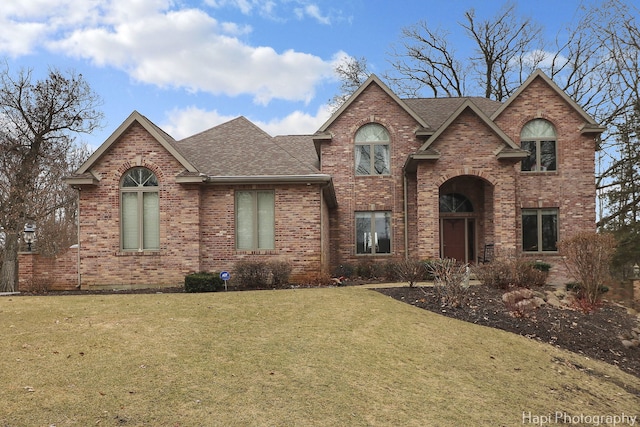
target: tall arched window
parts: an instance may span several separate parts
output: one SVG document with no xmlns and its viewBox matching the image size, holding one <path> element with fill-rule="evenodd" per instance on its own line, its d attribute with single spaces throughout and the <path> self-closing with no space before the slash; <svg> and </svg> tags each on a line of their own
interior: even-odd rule
<svg viewBox="0 0 640 427">
<path fill-rule="evenodd" d="M 136 167 L 126 172 L 122 178 L 120 191 L 121 195 L 121 249 L 128 251 L 159 250 L 159 200 L 158 181 L 156 175 L 148 169 L 143 167 Z"/>
<path fill-rule="evenodd" d="M 556 135 L 555 128 L 549 121 L 542 119 L 536 119 L 527 123 L 522 129 L 520 137 L 521 143 L 521 148 L 529 152 L 529 156 L 521 161 L 521 171 L 553 171 L 557 170 Z"/>
<path fill-rule="evenodd" d="M 355 138 L 355 167 L 356 175 L 390 175 L 390 135 L 384 126 L 374 123 L 363 125 L 356 133 Z"/>
</svg>

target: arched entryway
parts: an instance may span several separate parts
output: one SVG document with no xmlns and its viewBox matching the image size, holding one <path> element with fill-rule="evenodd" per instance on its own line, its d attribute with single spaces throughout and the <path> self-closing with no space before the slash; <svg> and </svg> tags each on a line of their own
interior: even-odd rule
<svg viewBox="0 0 640 427">
<path fill-rule="evenodd" d="M 492 197 L 492 186 L 484 180 L 473 176 L 460 176 L 446 181 L 439 190 L 440 257 L 445 258 L 452 258 L 462 262 L 469 263 L 477 262 L 478 256 L 485 244 L 492 243 L 493 230 L 490 224 L 493 210 Z"/>
</svg>

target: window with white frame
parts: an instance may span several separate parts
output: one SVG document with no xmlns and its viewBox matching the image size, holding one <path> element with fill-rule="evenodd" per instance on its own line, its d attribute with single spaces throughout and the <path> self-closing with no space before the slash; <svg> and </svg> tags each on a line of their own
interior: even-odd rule
<svg viewBox="0 0 640 427">
<path fill-rule="evenodd" d="M 390 135 L 384 126 L 374 123 L 363 125 L 356 133 L 355 138 L 355 167 L 356 175 L 390 175 Z"/>
<path fill-rule="evenodd" d="M 527 123 L 522 129 L 520 137 L 521 143 L 521 148 L 529 152 L 529 156 L 521 161 L 521 171 L 557 171 L 556 134 L 554 126 L 549 121 L 542 119 L 536 119 Z"/>
<path fill-rule="evenodd" d="M 127 251 L 159 250 L 160 245 L 159 194 L 159 189 L 157 177 L 151 170 L 143 167 L 136 167 L 127 171 L 122 178 L 120 191 L 121 199 L 121 249 Z"/>
<path fill-rule="evenodd" d="M 356 254 L 387 254 L 391 253 L 391 212 L 383 211 L 373 211 L 369 212 L 355 212 L 356 232 Z"/>
<path fill-rule="evenodd" d="M 522 209 L 522 243 L 524 252 L 542 252 L 557 251 L 558 231 L 558 209 Z"/>
<path fill-rule="evenodd" d="M 275 195 L 274 191 L 237 191 L 235 194 L 236 212 L 236 248 L 239 250 L 269 250 L 275 248 Z"/>
</svg>

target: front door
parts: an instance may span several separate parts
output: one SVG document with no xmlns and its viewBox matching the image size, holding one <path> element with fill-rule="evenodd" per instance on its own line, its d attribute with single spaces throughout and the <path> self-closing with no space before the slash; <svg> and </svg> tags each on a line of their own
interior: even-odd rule
<svg viewBox="0 0 640 427">
<path fill-rule="evenodd" d="M 443 218 L 441 224 L 442 257 L 455 259 L 461 262 L 472 262 L 474 258 L 475 242 L 475 237 L 474 226 L 475 222 L 473 218 Z"/>
<path fill-rule="evenodd" d="M 466 263 L 466 253 L 465 224 L 466 220 L 462 218 L 448 219 L 442 219 L 442 240 L 443 258 L 452 258 Z"/>
</svg>

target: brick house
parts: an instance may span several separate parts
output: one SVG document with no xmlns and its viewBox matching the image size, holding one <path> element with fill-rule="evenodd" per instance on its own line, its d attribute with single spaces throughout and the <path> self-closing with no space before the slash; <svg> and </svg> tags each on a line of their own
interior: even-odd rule
<svg viewBox="0 0 640 427">
<path fill-rule="evenodd" d="M 177 142 L 139 113 L 133 112 L 67 182 L 78 189 L 80 211 L 78 263 L 78 282 L 83 288 L 110 286 L 168 286 L 182 283 L 186 274 L 197 271 L 233 270 L 234 263 L 241 259 L 288 260 L 293 266 L 292 280 L 303 281 L 329 274 L 339 265 L 416 258 L 450 257 L 472 264 L 485 256 L 485 248 L 527 256 L 553 264 L 551 281 L 561 281 L 564 273 L 556 248 L 557 241 L 578 231 L 595 229 L 595 151 L 602 128 L 541 71 L 537 71 L 504 103 L 481 98 L 399 99 L 376 75 L 370 77 L 314 135 L 272 137 L 242 117 Z"/>
</svg>

